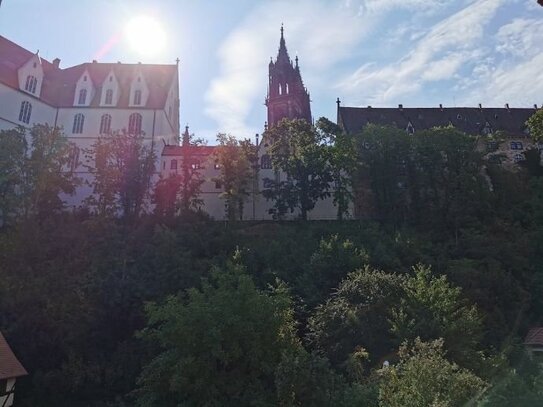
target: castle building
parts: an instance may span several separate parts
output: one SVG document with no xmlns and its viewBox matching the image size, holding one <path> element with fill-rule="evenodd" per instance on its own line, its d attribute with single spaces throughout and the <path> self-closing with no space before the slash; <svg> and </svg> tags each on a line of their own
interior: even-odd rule
<svg viewBox="0 0 543 407">
<path fill-rule="evenodd" d="M 179 132 L 179 97 L 177 65 L 102 63 L 95 61 L 61 69 L 59 58 L 50 62 L 12 42 L 0 35 L 0 130 L 13 128 L 17 126 L 30 127 L 34 124 L 45 124 L 62 127 L 69 141 L 75 142 L 71 168 L 80 178 L 89 179 L 84 165 L 83 150 L 89 147 L 101 136 L 124 130 L 143 136 L 146 143 L 154 148 L 158 157 L 164 144 L 176 143 Z M 69 203 L 75 206 L 90 193 L 89 187 L 83 184 Z"/>
</svg>

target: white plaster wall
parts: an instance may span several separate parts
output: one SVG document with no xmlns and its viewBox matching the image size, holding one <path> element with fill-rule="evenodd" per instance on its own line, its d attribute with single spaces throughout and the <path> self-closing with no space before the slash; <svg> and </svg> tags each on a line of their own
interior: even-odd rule
<svg viewBox="0 0 543 407">
<path fill-rule="evenodd" d="M 25 92 L 19 91 L 0 83 L 0 129 L 8 129 L 20 125 L 29 126 L 36 123 L 47 123 L 53 125 L 56 112 L 56 108 L 50 106 L 44 103 L 37 98 Z M 29 125 L 18 121 L 21 104 L 24 100 L 31 103 L 32 107 L 32 111 Z"/>
</svg>

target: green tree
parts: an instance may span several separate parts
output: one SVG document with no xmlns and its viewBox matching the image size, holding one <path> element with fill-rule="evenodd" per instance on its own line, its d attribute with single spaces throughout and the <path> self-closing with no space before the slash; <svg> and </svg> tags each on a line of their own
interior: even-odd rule
<svg viewBox="0 0 543 407">
<path fill-rule="evenodd" d="M 530 132 L 531 137 L 535 141 L 543 141 L 543 110 L 540 109 L 532 115 L 527 121 L 526 124 Z"/>
<path fill-rule="evenodd" d="M 79 181 L 73 174 L 69 167 L 74 157 L 74 145 L 67 140 L 60 128 L 37 124 L 30 128 L 27 132 L 22 128 L 0 132 L 0 165 L 1 169 L 0 182 L 0 209 L 6 218 L 10 216 L 37 216 L 42 218 L 62 210 L 65 203 L 60 194 L 70 195 L 74 193 Z M 30 138 L 30 149 L 26 140 Z"/>
<path fill-rule="evenodd" d="M 485 382 L 468 370 L 462 368 L 446 359 L 442 339 L 424 343 L 417 337 L 410 347 L 406 342 L 400 347 L 399 354 L 400 360 L 397 365 L 385 367 L 381 370 L 382 380 L 380 385 L 379 398 L 381 407 L 403 407 L 407 406 L 418 407 L 447 407 L 464 406 L 475 398 L 485 387 Z"/>
<path fill-rule="evenodd" d="M 405 280 L 403 286 L 404 295 L 400 302 L 393 308 L 391 320 L 392 332 L 400 343 L 405 340 L 412 341 L 419 336 L 423 341 L 443 338 L 445 347 L 453 360 L 465 366 L 477 366 L 478 358 L 476 353 L 482 334 L 482 318 L 476 307 L 468 303 L 462 296 L 461 288 L 450 285 L 445 276 L 436 277 L 432 275 L 430 268 L 419 264 L 413 268 L 414 274 Z"/>
<path fill-rule="evenodd" d="M 141 375 L 138 401 L 140 406 L 216 405 L 227 406 L 252 405 L 276 405 L 277 398 L 274 383 L 276 370 L 285 352 L 290 351 L 300 346 L 294 336 L 294 323 L 289 296 L 282 287 L 269 293 L 258 290 L 240 266 L 230 265 L 226 271 L 215 270 L 210 280 L 203 280 L 201 289 L 194 288 L 179 296 L 170 298 L 162 305 L 151 304 L 147 306 L 148 324 L 143 336 L 160 347 L 160 353 L 146 366 Z"/>
<path fill-rule="evenodd" d="M 226 218 L 231 221 L 243 219 L 243 215 L 245 202 L 254 188 L 255 172 L 254 164 L 256 161 L 256 150 L 254 145 L 248 140 L 241 141 L 230 135 L 219 133 L 217 136 L 218 145 L 215 149 L 214 156 L 220 170 L 220 175 L 214 180 L 222 186 L 224 192 L 220 195 L 225 201 Z"/>
<path fill-rule="evenodd" d="M 332 365 L 347 370 L 352 355 L 362 348 L 368 352 L 372 363 L 376 364 L 382 356 L 386 355 L 394 350 L 394 343 L 389 332 L 390 326 L 388 320 L 391 316 L 391 309 L 394 304 L 398 303 L 402 295 L 402 277 L 395 275 L 373 270 L 369 266 L 349 274 L 341 283 L 337 290 L 325 304 L 320 305 L 309 319 L 308 324 L 309 331 L 308 338 L 312 346 L 323 352 L 330 360 Z"/>
<path fill-rule="evenodd" d="M 264 134 L 264 138 L 268 139 L 271 145 L 270 151 L 272 163 L 274 170 L 287 179 L 283 180 L 267 180 L 270 184 L 270 188 L 263 190 L 263 196 L 274 201 L 276 216 L 281 217 L 289 210 L 293 213 L 296 208 L 300 211 L 300 218 L 306 221 L 308 213 L 315 207 L 316 202 L 330 196 L 329 190 L 332 177 L 326 149 L 326 139 L 324 133 L 316 131 L 308 122 L 302 119 L 289 120 L 284 118 L 275 126 L 267 130 Z"/>
<path fill-rule="evenodd" d="M 338 125 L 323 117 L 317 121 L 316 126 L 317 131 L 321 133 L 323 138 L 328 140 L 327 153 L 327 157 L 330 168 L 330 172 L 333 188 L 332 193 L 333 201 L 337 209 L 337 219 L 342 220 L 349 212 L 349 206 L 354 198 L 352 187 L 353 187 L 353 179 L 357 165 L 356 143 L 354 138 L 343 131 Z"/>
<path fill-rule="evenodd" d="M 86 166 L 92 177 L 88 182 L 94 192 L 84 202 L 100 216 L 114 216 L 120 213 L 126 218 L 135 218 L 140 215 L 149 197 L 151 180 L 155 169 L 156 156 L 152 148 L 144 143 L 143 134 L 131 134 L 123 131 L 109 136 L 100 137 L 90 148 L 86 150 L 87 162 Z"/>
</svg>

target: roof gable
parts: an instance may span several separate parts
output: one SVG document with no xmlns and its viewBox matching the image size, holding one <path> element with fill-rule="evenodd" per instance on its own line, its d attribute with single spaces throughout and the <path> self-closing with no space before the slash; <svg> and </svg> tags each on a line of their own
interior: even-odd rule
<svg viewBox="0 0 543 407">
<path fill-rule="evenodd" d="M 28 374 L 25 369 L 15 356 L 1 332 L 0 333 L 0 380 L 20 377 Z"/>
</svg>

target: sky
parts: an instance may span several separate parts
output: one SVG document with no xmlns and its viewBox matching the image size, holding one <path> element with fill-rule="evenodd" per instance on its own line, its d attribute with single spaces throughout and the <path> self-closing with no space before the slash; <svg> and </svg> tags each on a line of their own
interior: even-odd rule
<svg viewBox="0 0 543 407">
<path fill-rule="evenodd" d="M 61 69 L 85 62 L 172 63 L 179 57 L 180 93 L 180 118 L 182 125 L 188 124 L 192 132 L 213 144 L 217 132 L 230 133 L 239 138 L 246 138 L 262 132 L 266 118 L 265 100 L 269 59 L 277 54 L 281 24 L 284 24 L 286 44 L 291 58 L 298 54 L 303 80 L 311 95 L 313 117 L 336 119 L 336 98 L 340 98 L 343 106 L 393 107 L 402 104 L 407 107 L 458 106 L 493 106 L 530 107 L 543 104 L 543 8 L 534 0 L 162 0 L 3 0 L 0 9 L 0 34 L 48 60 L 61 58 Z M 151 33 L 135 29 L 142 24 L 152 29 Z M 148 45 L 144 38 L 152 38 L 154 42 Z"/>
</svg>

